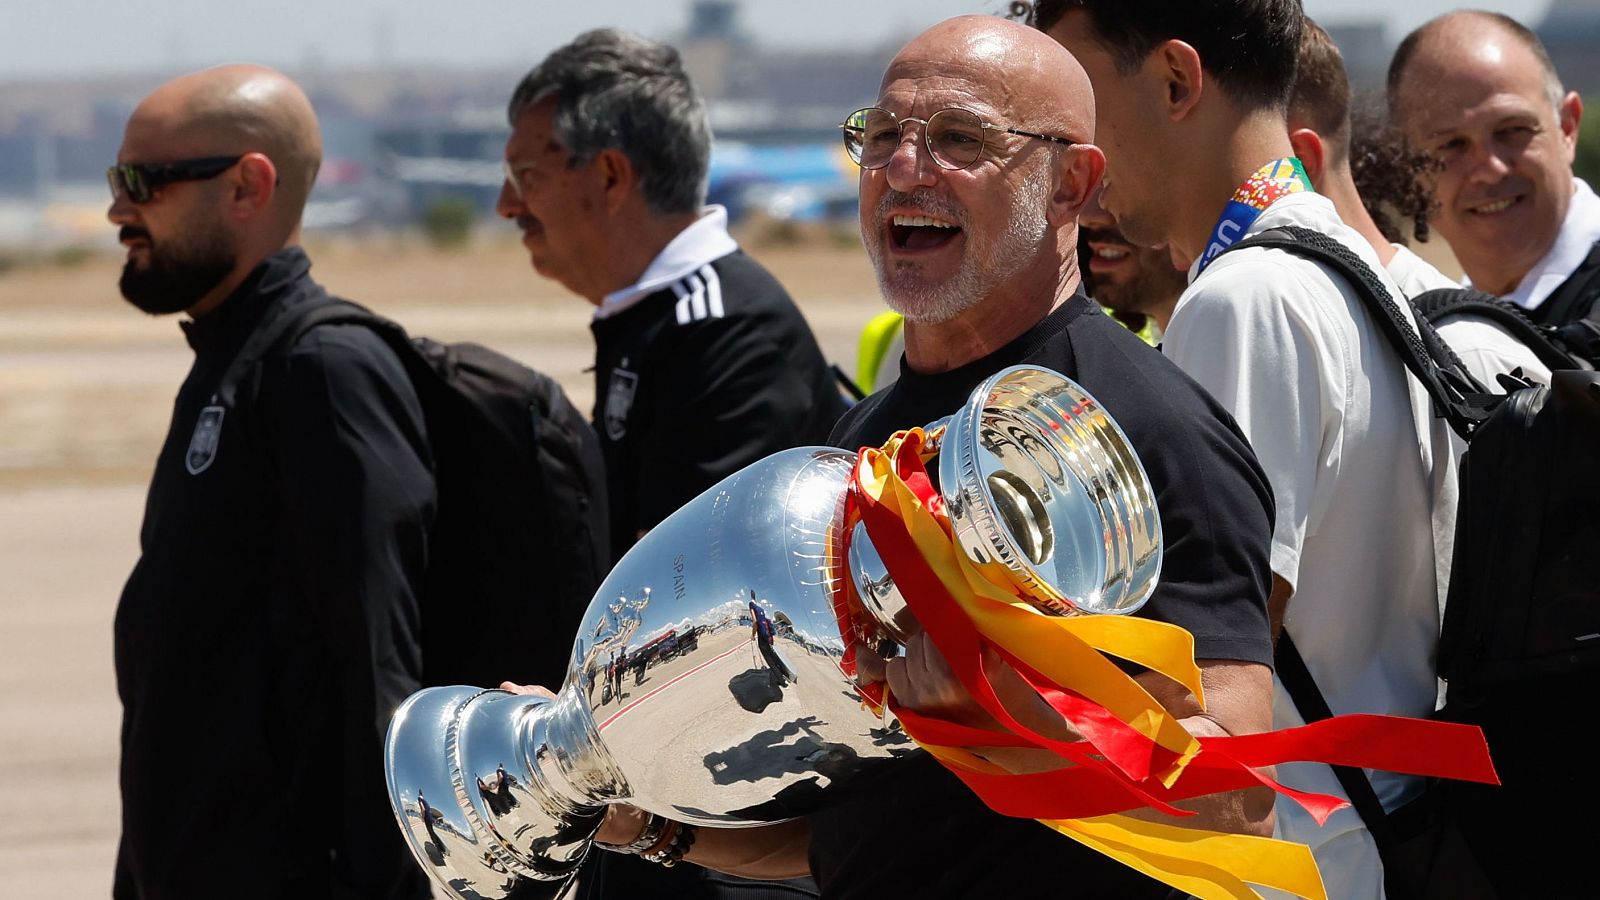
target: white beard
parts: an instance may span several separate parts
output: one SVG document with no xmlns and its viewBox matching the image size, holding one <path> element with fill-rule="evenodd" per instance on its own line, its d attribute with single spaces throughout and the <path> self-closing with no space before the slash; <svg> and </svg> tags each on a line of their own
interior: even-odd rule
<svg viewBox="0 0 1600 900">
<path fill-rule="evenodd" d="M 878 277 L 880 290 L 887 305 L 913 323 L 928 325 L 948 322 L 979 303 L 993 289 L 1022 270 L 1034 257 L 1051 230 L 1045 214 L 1050 185 L 1047 167 L 1025 179 L 1021 189 L 1014 194 L 1006 229 L 991 241 L 971 231 L 966 211 L 938 194 L 923 189 L 906 194 L 889 191 L 880 203 L 876 218 L 879 228 L 863 241 Z M 879 238 L 889 207 L 899 204 L 911 205 L 960 224 L 968 244 L 955 277 L 934 282 L 921 277 L 914 262 L 887 266 Z"/>
</svg>

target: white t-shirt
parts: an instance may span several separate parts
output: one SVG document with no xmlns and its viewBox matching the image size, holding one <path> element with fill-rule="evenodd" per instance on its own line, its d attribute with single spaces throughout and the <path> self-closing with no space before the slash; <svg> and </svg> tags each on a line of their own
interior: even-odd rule
<svg viewBox="0 0 1600 900">
<path fill-rule="evenodd" d="M 1433 664 L 1442 591 L 1434 539 L 1436 525 L 1453 521 L 1454 460 L 1447 425 L 1433 418 L 1427 393 L 1412 379 L 1354 291 L 1322 266 L 1281 250 L 1249 249 L 1225 254 L 1194 279 L 1177 304 L 1162 349 L 1231 411 L 1249 439 L 1271 483 L 1277 506 L 1270 567 L 1294 588 L 1285 623 L 1334 714 L 1359 712 L 1427 716 L 1435 709 L 1437 683 Z M 1374 846 L 1353 808 L 1340 809 L 1320 829 L 1298 805 L 1282 797 L 1277 806 L 1278 836 L 1311 845 L 1331 889 L 1330 898 L 1382 897 L 1381 870 Z M 1298 193 L 1279 199 L 1246 232 L 1294 224 L 1327 233 L 1353 251 L 1387 282 L 1372 246 L 1340 220 L 1331 202 L 1315 193 Z M 1344 796 L 1330 767 L 1291 763 L 1277 768 L 1279 781 L 1302 790 Z M 1379 799 L 1392 811 L 1421 790 L 1420 779 L 1379 772 L 1371 778 Z M 1304 723 L 1279 683 L 1274 686 L 1274 725 L 1282 729 Z"/>
<path fill-rule="evenodd" d="M 1461 359 L 1473 376 L 1486 386 L 1497 391 L 1501 390 L 1494 376 L 1520 368 L 1531 379 L 1547 385 L 1550 380 L 1550 371 L 1533 352 L 1494 322 L 1476 316 L 1453 315 L 1445 317 L 1435 326 L 1441 337 Z M 1386 268 L 1406 297 L 1414 297 L 1429 290 L 1459 286 L 1434 267 L 1402 245 L 1393 244 L 1396 253 Z"/>
</svg>

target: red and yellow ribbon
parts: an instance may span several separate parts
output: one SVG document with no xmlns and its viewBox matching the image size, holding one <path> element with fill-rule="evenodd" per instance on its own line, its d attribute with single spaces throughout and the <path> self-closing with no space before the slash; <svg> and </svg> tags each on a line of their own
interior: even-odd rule
<svg viewBox="0 0 1600 900">
<path fill-rule="evenodd" d="M 1320 822 L 1346 801 L 1288 789 L 1259 770 L 1282 762 L 1311 761 L 1497 783 L 1480 730 L 1463 725 L 1383 716 L 1342 716 L 1299 728 L 1237 737 L 1195 737 L 1109 657 L 1123 659 L 1182 683 L 1203 705 L 1204 697 L 1191 634 L 1175 625 L 1129 616 L 1053 616 L 1040 613 L 1009 569 L 998 563 L 975 563 L 960 549 L 926 470 L 926 436 L 914 428 L 860 454 L 844 534 L 860 519 L 911 611 L 974 700 L 1009 731 L 977 729 L 925 716 L 899 706 L 881 684 L 862 686 L 869 703 L 894 710 L 909 735 L 1001 814 L 1031 818 L 1166 884 L 1201 898 L 1260 898 L 1252 884 L 1320 900 L 1326 897 L 1314 861 L 1305 845 L 1145 821 L 1123 814 L 1144 807 L 1179 817 L 1193 815 L 1173 804 L 1193 797 L 1265 785 L 1301 804 Z M 1017 721 L 996 694 L 980 662 L 986 649 L 1006 660 L 1084 739 L 1065 743 L 1037 733 Z M 834 607 L 848 644 L 843 666 L 853 676 L 856 655 L 875 628 L 846 577 Z M 1050 750 L 1068 765 L 1052 771 L 1017 776 L 971 751 L 981 747 L 1027 747 Z"/>
</svg>

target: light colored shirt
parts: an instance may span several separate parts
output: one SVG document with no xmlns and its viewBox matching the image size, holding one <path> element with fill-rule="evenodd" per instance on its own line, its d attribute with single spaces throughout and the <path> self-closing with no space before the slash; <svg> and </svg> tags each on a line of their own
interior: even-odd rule
<svg viewBox="0 0 1600 900">
<path fill-rule="evenodd" d="M 1431 402 L 1349 284 L 1321 265 L 1283 250 L 1254 248 L 1227 253 L 1196 275 L 1176 307 L 1162 346 L 1168 356 L 1223 403 L 1247 435 L 1272 486 L 1277 505 L 1270 568 L 1293 588 L 1285 622 L 1332 712 L 1427 716 L 1434 711 L 1438 684 L 1433 667 L 1443 583 L 1434 536 L 1454 519 L 1455 460 L 1447 426 L 1432 416 Z M 1335 899 L 1371 900 L 1382 896 L 1381 868 L 1375 846 L 1354 809 L 1339 810 L 1320 828 L 1297 803 L 1282 797 L 1277 806 L 1277 835 L 1311 846 Z M 1296 193 L 1273 202 L 1245 233 L 1294 224 L 1328 234 L 1360 257 L 1388 287 L 1404 312 L 1410 310 L 1367 241 L 1340 220 L 1330 200 L 1312 193 Z M 1330 768 L 1321 764 L 1291 764 L 1277 767 L 1278 780 L 1298 790 L 1345 796 Z M 1372 786 L 1387 809 L 1395 810 L 1423 788 L 1417 778 L 1377 771 Z M 1304 724 L 1293 703 L 1275 678 L 1274 727 Z"/>
<path fill-rule="evenodd" d="M 1555 241 L 1545 255 L 1504 298 L 1526 309 L 1536 309 L 1558 288 L 1564 283 L 1584 260 L 1600 237 L 1600 199 L 1584 180 L 1574 177 L 1574 191 L 1564 220 Z M 1461 283 L 1471 287 L 1469 278 Z"/>
</svg>

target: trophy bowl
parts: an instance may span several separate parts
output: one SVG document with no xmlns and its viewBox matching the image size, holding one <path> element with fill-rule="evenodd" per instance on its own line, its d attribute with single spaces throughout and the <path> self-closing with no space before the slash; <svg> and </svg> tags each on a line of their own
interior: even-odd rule
<svg viewBox="0 0 1600 900">
<path fill-rule="evenodd" d="M 393 810 L 417 861 L 455 898 L 504 898 L 552 894 L 580 867 L 608 803 L 622 801 L 679 821 L 714 827 L 745 827 L 782 821 L 814 812 L 843 784 L 916 749 L 901 729 L 865 704 L 843 664 L 848 640 L 890 653 L 906 638 L 906 608 L 864 528 L 843 526 L 857 453 L 810 446 L 777 453 L 728 477 L 667 518 L 627 553 L 599 588 L 575 640 L 567 678 L 554 699 L 463 686 L 430 688 L 411 696 L 395 713 L 386 742 L 386 771 Z M 929 425 L 935 472 L 957 543 L 973 560 L 1002 562 L 1023 586 L 1037 586 L 1040 611 L 1051 614 L 1127 614 L 1139 608 L 1155 585 L 1161 562 L 1161 529 L 1149 482 L 1123 432 L 1087 392 L 1062 375 L 1037 367 L 1013 367 L 988 378 L 950 418 Z M 870 622 L 869 635 L 844 635 L 834 602 L 848 580 Z"/>
</svg>

